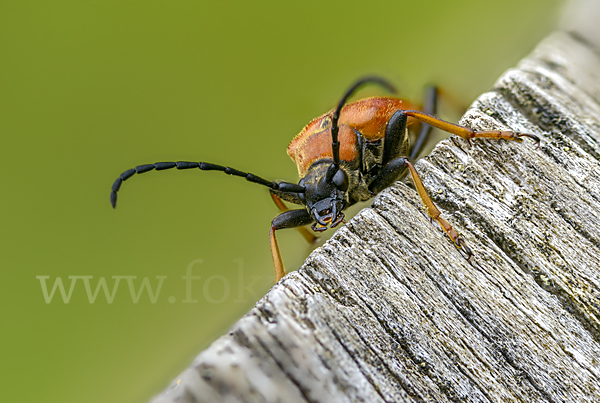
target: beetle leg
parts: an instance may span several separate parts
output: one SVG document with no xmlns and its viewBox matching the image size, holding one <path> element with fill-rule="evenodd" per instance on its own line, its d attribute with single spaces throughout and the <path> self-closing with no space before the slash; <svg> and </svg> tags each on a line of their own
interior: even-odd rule
<svg viewBox="0 0 600 403">
<path fill-rule="evenodd" d="M 406 129 L 407 127 L 407 115 L 401 110 L 396 112 L 395 112 L 388 122 L 385 135 L 383 147 L 382 164 L 384 166 L 394 158 L 400 155 L 406 155 L 408 151 L 408 138 Z"/>
<path fill-rule="evenodd" d="M 308 243 L 312 244 L 315 243 L 318 238 L 305 227 L 303 226 L 301 227 L 297 227 L 298 230 Z M 272 199 L 277 206 L 281 212 L 291 211 L 290 210 L 279 197 L 272 193 L 270 193 Z"/>
<path fill-rule="evenodd" d="M 426 123 L 422 123 L 419 134 L 416 139 L 410 150 L 410 159 L 414 161 L 416 160 L 423 149 L 430 135 L 432 128 L 432 126 Z M 435 115 L 437 110 L 438 90 L 436 86 L 430 86 L 426 88 L 425 98 L 423 106 L 423 110 L 426 114 Z"/>
<path fill-rule="evenodd" d="M 286 274 L 276 238 L 275 231 L 279 229 L 300 227 L 309 224 L 314 221 L 306 209 L 298 209 L 296 210 L 289 210 L 281 213 L 273 219 L 270 231 L 270 246 L 275 269 L 275 282 L 278 282 Z"/>
<path fill-rule="evenodd" d="M 428 194 L 414 167 L 407 157 L 397 157 L 388 163 L 381 172 L 375 179 L 370 186 L 372 191 L 376 193 L 388 186 L 393 181 L 396 176 L 394 172 L 404 168 L 408 168 L 415 187 L 419 195 L 427 210 L 430 219 L 437 221 L 442 228 L 458 248 L 463 250 L 469 260 L 472 255 L 471 250 L 467 247 L 457 231 L 453 229 L 449 222 L 442 218 L 439 209 L 437 208 Z"/>
<path fill-rule="evenodd" d="M 425 206 L 430 217 L 438 222 L 442 228 L 458 248 L 464 250 L 467 255 L 467 261 L 471 258 L 472 254 L 471 250 L 466 246 L 464 241 L 456 230 L 453 229 L 449 222 L 442 218 L 439 210 L 432 201 L 414 167 L 405 157 L 404 159 L 404 163 L 408 168 L 418 193 Z"/>
<path fill-rule="evenodd" d="M 536 148 L 539 147 L 540 142 L 540 138 L 532 134 L 508 131 L 501 131 L 497 130 L 491 131 L 476 131 L 471 128 L 450 123 L 423 112 L 415 110 L 403 110 L 404 113 L 432 126 L 436 127 L 440 129 L 468 140 L 475 138 L 480 138 L 503 139 L 513 141 L 522 142 L 524 137 L 528 137 L 532 139 L 536 142 Z"/>
<path fill-rule="evenodd" d="M 387 126 L 382 160 L 383 167 L 377 176 L 373 179 L 369 185 L 369 190 L 375 195 L 385 188 L 404 177 L 406 173 L 405 165 L 397 156 L 403 154 L 400 146 L 402 143 L 399 139 L 407 140 L 406 132 L 407 116 L 403 111 L 397 111 L 390 119 Z"/>
<path fill-rule="evenodd" d="M 405 161 L 408 158 L 404 157 L 397 157 L 388 163 L 376 177 L 372 181 L 369 186 L 369 190 L 374 194 L 378 193 L 398 180 L 400 176 L 405 173 L 406 165 Z"/>
</svg>

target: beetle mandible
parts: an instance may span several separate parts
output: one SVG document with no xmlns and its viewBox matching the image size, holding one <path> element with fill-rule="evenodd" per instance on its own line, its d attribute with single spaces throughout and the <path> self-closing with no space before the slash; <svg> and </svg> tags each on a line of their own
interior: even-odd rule
<svg viewBox="0 0 600 403">
<path fill-rule="evenodd" d="M 437 91 L 432 87 L 425 111 L 418 110 L 407 101 L 394 97 L 373 97 L 347 103 L 348 99 L 364 84 L 377 84 L 394 93 L 394 87 L 384 79 L 375 76 L 362 78 L 352 85 L 340 100 L 336 108 L 312 120 L 290 143 L 287 153 L 296 164 L 301 178 L 298 184 L 282 181 L 269 181 L 255 175 L 229 167 L 203 162 L 163 162 L 141 165 L 123 172 L 113 184 L 110 199 L 112 206 L 116 208 L 117 194 L 123 182 L 133 175 L 155 170 L 186 169 L 216 170 L 231 175 L 243 177 L 248 181 L 268 187 L 272 198 L 282 212 L 273 219 L 270 230 L 270 246 L 275 268 L 275 282 L 279 280 L 286 274 L 277 242 L 275 231 L 286 228 L 298 228 L 308 241 L 315 241 L 315 236 L 304 227 L 309 224 L 314 232 L 320 232 L 344 222 L 344 209 L 360 201 L 366 201 L 404 176 L 408 172 L 432 220 L 436 220 L 456 246 L 464 251 L 470 260 L 472 253 L 460 236 L 445 219 L 440 216 L 440 212 L 430 198 L 410 160 L 417 157 L 427 137 L 432 126 L 469 140 L 473 138 L 502 139 L 521 142 L 525 136 L 533 139 L 539 147 L 540 139 L 535 135 L 509 131 L 475 131 L 470 128 L 450 123 L 433 116 Z M 407 127 L 416 121 L 422 122 L 422 129 L 414 146 L 410 148 Z M 306 206 L 301 209 L 289 210 L 282 201 Z"/>
</svg>

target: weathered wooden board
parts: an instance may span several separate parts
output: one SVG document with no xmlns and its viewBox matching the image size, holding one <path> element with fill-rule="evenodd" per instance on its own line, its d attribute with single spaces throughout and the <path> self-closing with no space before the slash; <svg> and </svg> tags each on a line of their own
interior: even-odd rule
<svg viewBox="0 0 600 403">
<path fill-rule="evenodd" d="M 494 89 L 478 98 L 461 122 L 480 130 L 502 128 L 538 134 L 543 140 L 538 150 L 532 142 L 517 143 L 453 138 L 444 141 L 416 165 L 428 190 L 446 217 L 461 234 L 475 254 L 469 263 L 435 224 L 431 224 L 415 191 L 401 182 L 381 193 L 372 203 L 309 257 L 301 269 L 286 276 L 228 334 L 215 341 L 155 402 L 422 402 L 599 402 L 600 394 L 600 53 L 585 41 L 565 33 L 556 33 L 539 45 L 530 57 L 501 77 Z"/>
</svg>

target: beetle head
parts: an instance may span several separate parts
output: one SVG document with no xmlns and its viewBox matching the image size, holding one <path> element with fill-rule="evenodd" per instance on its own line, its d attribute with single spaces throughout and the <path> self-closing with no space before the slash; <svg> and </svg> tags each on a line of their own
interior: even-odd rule
<svg viewBox="0 0 600 403">
<path fill-rule="evenodd" d="M 309 213 L 316 222 L 312 226 L 312 230 L 320 232 L 326 230 L 328 226 L 335 227 L 344 220 L 344 215 L 342 212 L 346 207 L 348 203 L 348 178 L 346 173 L 335 164 L 320 163 L 314 166 L 309 169 L 305 177 L 300 181 L 299 185 L 304 187 L 305 191 L 303 195 Z"/>
</svg>

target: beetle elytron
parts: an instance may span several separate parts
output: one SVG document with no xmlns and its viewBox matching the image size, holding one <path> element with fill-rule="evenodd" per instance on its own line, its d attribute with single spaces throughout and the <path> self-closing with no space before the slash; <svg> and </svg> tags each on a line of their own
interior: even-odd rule
<svg viewBox="0 0 600 403">
<path fill-rule="evenodd" d="M 319 232 L 335 227 L 345 220 L 343 210 L 357 202 L 368 200 L 406 174 L 407 168 L 431 219 L 435 219 L 457 247 L 465 252 L 469 258 L 472 254 L 459 235 L 445 219 L 441 218 L 440 213 L 430 198 L 409 158 L 416 158 L 431 126 L 438 128 L 466 139 L 477 138 L 503 139 L 521 142 L 525 136 L 531 138 L 539 145 L 540 139 L 535 135 L 506 131 L 487 131 L 479 132 L 438 119 L 431 115 L 435 104 L 435 89 L 430 97 L 429 108 L 423 113 L 404 100 L 392 97 L 372 97 L 346 104 L 347 100 L 363 85 L 369 83 L 379 84 L 394 93 L 394 88 L 386 81 L 378 77 L 365 77 L 351 86 L 334 109 L 313 120 L 293 139 L 288 148 L 288 154 L 296 164 L 301 178 L 298 184 L 280 181 L 269 181 L 252 174 L 232 168 L 204 162 L 162 162 L 137 166 L 121 174 L 113 184 L 110 198 L 112 206 L 116 207 L 117 193 L 123 181 L 135 174 L 172 168 L 214 170 L 245 178 L 249 181 L 268 187 L 272 198 L 282 212 L 272 220 L 270 232 L 270 245 L 275 268 L 275 281 L 286 275 L 276 239 L 275 230 L 297 227 L 308 241 L 316 239 L 304 226 L 311 224 L 312 231 Z M 407 127 L 416 120 L 424 125 L 413 149 L 409 145 Z M 289 210 L 283 201 L 306 206 L 301 209 Z"/>
</svg>

